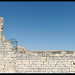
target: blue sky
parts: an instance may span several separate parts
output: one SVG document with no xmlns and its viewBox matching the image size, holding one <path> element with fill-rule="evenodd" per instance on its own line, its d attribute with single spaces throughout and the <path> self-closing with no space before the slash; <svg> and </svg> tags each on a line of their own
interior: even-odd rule
<svg viewBox="0 0 75 75">
<path fill-rule="evenodd" d="M 74 51 L 75 49 L 75 2 L 0 2 L 0 16 L 3 17 L 4 17 L 4 29 L 3 36 L 4 34 L 7 40 L 11 38 L 15 38 L 18 42 L 18 44 L 28 49 L 29 50 L 70 50 Z"/>
</svg>

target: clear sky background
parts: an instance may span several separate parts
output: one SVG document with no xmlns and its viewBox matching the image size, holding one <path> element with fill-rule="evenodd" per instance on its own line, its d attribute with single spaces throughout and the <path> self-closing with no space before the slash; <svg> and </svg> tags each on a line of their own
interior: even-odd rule
<svg viewBox="0 0 75 75">
<path fill-rule="evenodd" d="M 75 49 L 75 2 L 0 2 L 0 16 L 3 17 L 4 17 L 4 30 L 3 35 L 5 35 L 6 39 L 9 40 L 11 38 L 15 38 L 18 42 L 18 44 L 28 49 L 29 50 L 69 50 L 74 51 Z"/>
</svg>

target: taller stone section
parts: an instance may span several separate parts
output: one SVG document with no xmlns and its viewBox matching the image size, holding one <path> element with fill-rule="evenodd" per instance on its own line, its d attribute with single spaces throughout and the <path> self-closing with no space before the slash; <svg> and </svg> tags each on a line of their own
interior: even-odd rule
<svg viewBox="0 0 75 75">
<path fill-rule="evenodd" d="M 2 38 L 3 30 L 4 18 L 2 17 L 0 17 L 0 49 L 1 51 L 2 42 Z"/>
</svg>

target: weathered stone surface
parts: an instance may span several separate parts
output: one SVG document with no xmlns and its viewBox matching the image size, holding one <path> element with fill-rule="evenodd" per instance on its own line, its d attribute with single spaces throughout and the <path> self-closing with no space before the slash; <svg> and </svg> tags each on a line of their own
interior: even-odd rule
<svg viewBox="0 0 75 75">
<path fill-rule="evenodd" d="M 27 50 L 27 49 L 19 45 L 18 44 L 17 48 L 19 52 L 23 52 Z"/>
</svg>

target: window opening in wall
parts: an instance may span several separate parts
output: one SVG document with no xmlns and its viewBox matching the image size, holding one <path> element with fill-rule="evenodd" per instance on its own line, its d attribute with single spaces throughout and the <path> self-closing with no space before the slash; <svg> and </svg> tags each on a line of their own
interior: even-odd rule
<svg viewBox="0 0 75 75">
<path fill-rule="evenodd" d="M 8 40 L 12 43 L 10 44 L 14 47 L 11 49 L 15 50 L 13 49 L 17 49 L 18 41 L 15 40 L 17 39 L 12 38 Z"/>
</svg>

